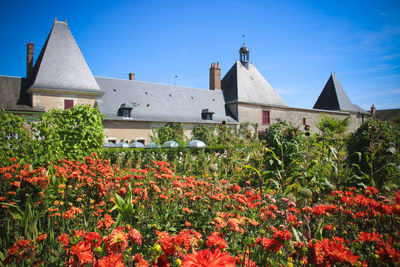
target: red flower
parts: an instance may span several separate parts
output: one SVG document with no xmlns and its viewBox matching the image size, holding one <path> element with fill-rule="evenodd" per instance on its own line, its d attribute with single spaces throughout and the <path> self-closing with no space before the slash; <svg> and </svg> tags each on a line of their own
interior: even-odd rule
<svg viewBox="0 0 400 267">
<path fill-rule="evenodd" d="M 79 263 L 79 265 L 83 265 L 92 262 L 93 256 L 91 249 L 90 244 L 86 244 L 83 240 L 76 245 L 71 247 L 70 252 L 70 254 L 74 257 L 71 257 L 69 262 L 68 262 L 70 266 L 74 266 L 76 265 L 75 260 L 75 255 L 78 259 Z"/>
<path fill-rule="evenodd" d="M 149 267 L 149 263 L 145 260 L 143 258 L 141 254 L 137 254 L 134 256 L 134 260 L 138 262 L 133 266 L 138 267 Z"/>
<path fill-rule="evenodd" d="M 380 260 L 387 263 L 396 263 L 400 262 L 400 250 L 398 250 L 392 247 L 392 240 L 390 237 L 389 240 L 379 243 L 379 249 L 375 250 L 375 253 L 379 255 Z"/>
<path fill-rule="evenodd" d="M 120 254 L 112 254 L 108 256 L 104 257 L 100 259 L 95 263 L 94 267 L 124 267 L 126 266 L 123 261 L 123 258 L 122 253 L 118 253 Z"/>
<path fill-rule="evenodd" d="M 358 236 L 359 239 L 355 241 L 368 242 L 378 242 L 382 240 L 382 236 L 378 233 L 374 232 L 370 233 L 366 232 L 360 232 Z"/>
<path fill-rule="evenodd" d="M 95 232 L 88 232 L 90 233 L 86 233 L 84 238 L 85 242 L 89 244 L 93 247 L 99 247 L 101 243 L 101 238 L 99 234 Z"/>
<path fill-rule="evenodd" d="M 207 249 L 205 250 L 198 251 L 194 253 L 186 255 L 182 262 L 182 267 L 225 267 L 235 267 L 236 259 L 231 256 L 225 253 L 221 253 L 220 249 L 217 249 L 213 252 Z"/>
<path fill-rule="evenodd" d="M 131 229 L 128 234 L 129 240 L 130 238 L 131 242 L 133 242 L 139 245 L 142 245 L 142 237 L 141 233 L 137 230 L 135 229 Z"/>
<path fill-rule="evenodd" d="M 223 249 L 227 247 L 227 243 L 220 235 L 220 233 L 216 232 L 214 232 L 209 235 L 211 236 L 208 236 L 206 244 L 209 247 L 215 247 L 221 249 Z"/>
<path fill-rule="evenodd" d="M 337 240 L 323 239 L 323 241 L 318 241 L 314 240 L 310 242 L 308 246 L 311 260 L 313 264 L 320 266 L 328 266 L 333 265 L 337 263 L 346 263 L 355 264 L 360 256 L 354 256 L 351 250 L 344 246 L 342 242 L 339 242 L 339 239 L 333 238 Z"/>
<path fill-rule="evenodd" d="M 57 238 L 58 242 L 62 244 L 66 247 L 67 247 L 70 241 L 68 234 L 64 233 L 65 234 L 62 234 Z"/>
<path fill-rule="evenodd" d="M 36 238 L 36 242 L 38 242 L 38 243 L 46 239 L 47 238 L 47 234 L 43 234 L 41 235 Z"/>
</svg>

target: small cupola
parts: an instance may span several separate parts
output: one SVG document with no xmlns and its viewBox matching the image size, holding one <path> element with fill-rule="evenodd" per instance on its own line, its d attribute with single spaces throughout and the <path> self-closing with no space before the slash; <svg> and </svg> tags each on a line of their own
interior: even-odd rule
<svg viewBox="0 0 400 267">
<path fill-rule="evenodd" d="M 243 65 L 243 66 L 247 67 L 247 66 L 249 62 L 249 50 L 245 44 L 245 42 L 242 47 L 241 47 L 239 51 L 240 57 L 240 61 Z"/>
</svg>

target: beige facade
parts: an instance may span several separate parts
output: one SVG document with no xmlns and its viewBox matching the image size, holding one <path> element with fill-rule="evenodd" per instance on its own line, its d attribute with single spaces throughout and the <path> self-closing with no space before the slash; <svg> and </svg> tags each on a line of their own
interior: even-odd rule
<svg viewBox="0 0 400 267">
<path fill-rule="evenodd" d="M 346 112 L 311 109 L 288 107 L 265 106 L 246 104 L 238 104 L 238 118 L 240 122 L 248 122 L 252 124 L 259 124 L 259 131 L 264 131 L 271 125 L 281 121 L 287 121 L 299 129 L 304 129 L 304 125 L 309 125 L 311 131 L 318 131 L 316 125 L 322 116 L 329 116 L 341 120 L 345 119 L 350 116 L 350 121 L 349 130 L 353 132 L 360 126 L 363 121 L 362 115 L 353 114 Z M 269 118 L 268 123 L 263 123 L 263 111 L 268 112 Z"/>
<path fill-rule="evenodd" d="M 40 108 L 38 107 L 43 107 L 45 111 L 47 111 L 51 109 L 64 109 L 64 106 L 65 100 L 73 100 L 73 104 L 74 106 L 79 105 L 87 105 L 94 106 L 96 99 L 96 97 L 85 96 L 73 95 L 66 95 L 44 94 L 40 93 L 42 94 L 32 94 L 32 99 L 33 107 Z"/>
<path fill-rule="evenodd" d="M 147 122 L 135 121 L 127 119 L 125 120 L 104 120 L 103 123 L 105 130 L 105 142 L 118 142 L 122 140 L 129 142 L 135 141 L 145 143 L 143 144 L 148 144 L 152 141 L 151 137 L 153 129 L 159 128 L 164 126 L 166 122 Z M 217 124 L 205 124 L 187 123 L 183 123 L 184 132 L 187 137 L 190 138 L 192 133 L 193 128 L 199 125 L 211 127 L 217 126 Z"/>
</svg>

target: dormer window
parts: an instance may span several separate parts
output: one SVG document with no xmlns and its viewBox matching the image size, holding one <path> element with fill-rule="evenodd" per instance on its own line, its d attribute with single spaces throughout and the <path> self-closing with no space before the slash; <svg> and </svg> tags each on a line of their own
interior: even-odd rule
<svg viewBox="0 0 400 267">
<path fill-rule="evenodd" d="M 117 116 L 120 116 L 126 118 L 130 118 L 131 116 L 131 112 L 133 108 L 133 107 L 134 106 L 129 103 L 124 103 L 122 104 L 121 104 L 118 110 Z"/>
<path fill-rule="evenodd" d="M 203 108 L 202 113 L 201 115 L 203 120 L 212 120 L 213 118 L 213 114 L 215 113 L 208 110 L 210 109 L 204 109 Z"/>
</svg>

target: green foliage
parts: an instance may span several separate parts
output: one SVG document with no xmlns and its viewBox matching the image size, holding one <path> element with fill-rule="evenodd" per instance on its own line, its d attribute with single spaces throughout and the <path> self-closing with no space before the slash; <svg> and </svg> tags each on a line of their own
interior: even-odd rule
<svg viewBox="0 0 400 267">
<path fill-rule="evenodd" d="M 163 144 L 165 142 L 173 140 L 177 142 L 181 145 L 179 146 L 185 145 L 187 139 L 185 135 L 183 125 L 182 123 L 177 123 L 169 122 L 162 126 L 163 127 L 153 129 L 153 133 L 151 137 L 152 141 L 159 144 Z"/>
<path fill-rule="evenodd" d="M 301 132 L 288 122 L 284 121 L 275 124 L 271 126 L 266 130 L 264 138 L 267 149 L 264 157 L 265 167 L 264 176 L 269 178 L 265 181 L 269 181 L 272 187 L 278 189 L 281 193 L 285 192 L 286 193 L 300 190 L 297 180 L 300 178 L 300 162 L 302 161 L 301 146 L 302 139 L 300 138 Z"/>
<path fill-rule="evenodd" d="M 340 135 L 344 133 L 348 130 L 350 119 L 350 117 L 345 118 L 347 119 L 341 120 L 337 119 L 333 117 L 327 116 L 322 116 L 317 124 L 318 129 L 321 131 L 322 135 L 327 136 L 329 136 Z"/>
<path fill-rule="evenodd" d="M 89 106 L 74 106 L 73 108 L 64 110 L 51 110 L 43 114 L 33 126 L 33 132 L 37 140 L 37 161 L 42 162 L 53 162 L 58 159 L 67 158 L 74 160 L 80 159 L 94 152 L 101 153 L 104 137 L 104 130 L 102 122 L 102 116 L 98 110 Z"/>
<path fill-rule="evenodd" d="M 194 127 L 192 131 L 192 139 L 195 140 L 200 140 L 204 142 L 207 146 L 215 145 L 216 143 L 216 135 L 214 135 L 214 131 L 215 129 L 210 127 L 199 125 L 198 125 Z"/>
<path fill-rule="evenodd" d="M 312 188 L 316 192 L 323 190 L 332 190 L 339 187 L 344 178 L 348 173 L 343 163 L 347 155 L 345 148 L 345 140 L 347 137 L 346 133 L 348 129 L 349 121 L 349 117 L 343 120 L 339 120 L 328 116 L 322 116 L 317 124 L 321 134 L 316 134 L 305 139 L 303 150 L 304 159 L 303 166 L 305 170 L 304 177 L 306 177 L 307 184 L 303 185 Z"/>
<path fill-rule="evenodd" d="M 4 110 L 0 110 L 0 156 L 1 166 L 9 164 L 12 157 L 19 159 L 30 156 L 32 148 L 32 142 L 28 128 L 27 130 L 28 125 L 26 120 L 21 116 L 15 115 Z"/>
<path fill-rule="evenodd" d="M 400 122 L 400 115 L 398 115 L 394 117 L 393 120 L 394 123 L 399 124 Z"/>
<path fill-rule="evenodd" d="M 358 182 L 360 185 L 369 186 L 376 186 L 380 188 L 384 186 L 395 185 L 399 185 L 400 179 L 400 128 L 399 124 L 372 119 L 370 119 L 361 126 L 356 132 L 352 134 L 347 143 L 347 147 L 349 155 L 347 163 L 354 168 L 355 174 L 350 182 L 354 183 Z"/>
<path fill-rule="evenodd" d="M 284 165 L 287 166 L 294 160 L 301 156 L 301 152 L 300 147 L 301 142 L 300 135 L 301 137 L 301 132 L 291 124 L 285 121 L 283 122 L 279 122 L 275 124 L 270 126 L 266 131 L 264 137 L 265 142 L 267 147 L 272 150 L 279 159 L 282 160 Z"/>
</svg>

